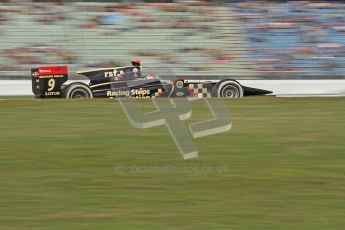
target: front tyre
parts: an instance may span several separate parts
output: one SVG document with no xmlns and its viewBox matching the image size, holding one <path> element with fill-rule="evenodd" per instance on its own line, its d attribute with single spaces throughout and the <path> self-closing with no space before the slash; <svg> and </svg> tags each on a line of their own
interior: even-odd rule
<svg viewBox="0 0 345 230">
<path fill-rule="evenodd" d="M 212 92 L 213 97 L 217 97 L 234 98 L 238 98 L 243 97 L 243 89 L 241 85 L 237 82 L 232 80 L 222 80 L 215 85 Z"/>
<path fill-rule="evenodd" d="M 67 99 L 88 99 L 93 98 L 93 95 L 91 90 L 88 85 L 87 85 L 83 83 L 77 82 L 69 85 L 62 91 L 62 96 Z"/>
</svg>

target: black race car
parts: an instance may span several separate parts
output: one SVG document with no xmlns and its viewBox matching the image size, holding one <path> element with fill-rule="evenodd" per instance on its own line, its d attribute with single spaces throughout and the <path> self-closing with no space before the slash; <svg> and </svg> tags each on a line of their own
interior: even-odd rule
<svg viewBox="0 0 345 230">
<path fill-rule="evenodd" d="M 82 82 L 66 83 L 68 79 L 68 70 L 67 66 L 46 66 L 31 69 L 32 81 L 32 90 L 35 96 L 39 98 L 60 97 L 70 99 L 102 97 L 112 98 L 127 97 L 139 98 L 166 97 L 195 97 L 199 98 L 206 97 L 238 97 L 271 94 L 271 91 L 247 87 L 242 85 L 234 79 L 209 80 L 186 79 L 181 77 L 169 76 L 161 77 L 155 73 L 143 74 L 140 60 L 133 60 L 131 66 L 96 69 L 85 71 L 81 71 L 76 73 L 86 76 L 90 81 L 88 85 Z"/>
</svg>

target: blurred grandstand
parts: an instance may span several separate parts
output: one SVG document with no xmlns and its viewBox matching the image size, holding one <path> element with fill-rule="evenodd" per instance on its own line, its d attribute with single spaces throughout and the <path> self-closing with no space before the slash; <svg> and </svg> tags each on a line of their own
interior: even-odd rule
<svg viewBox="0 0 345 230">
<path fill-rule="evenodd" d="M 296 1 L 291 2 L 239 1 L 216 2 L 198 1 L 181 1 L 173 3 L 149 3 L 137 2 L 123 3 L 79 1 L 34 2 L 25 0 L 18 1 L 8 0 L 0 4 L 0 79 L 11 78 L 29 78 L 29 68 L 36 65 L 59 64 L 68 64 L 72 72 L 85 68 L 96 67 L 126 65 L 133 59 L 142 59 L 146 67 L 170 67 L 175 73 L 185 76 L 235 76 L 239 78 L 258 78 L 262 77 L 285 78 L 301 77 L 332 78 L 344 78 L 345 46 L 345 3 Z"/>
</svg>

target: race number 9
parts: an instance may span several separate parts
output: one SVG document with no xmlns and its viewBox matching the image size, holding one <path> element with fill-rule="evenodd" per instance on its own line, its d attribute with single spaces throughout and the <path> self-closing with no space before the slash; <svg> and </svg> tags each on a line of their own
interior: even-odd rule
<svg viewBox="0 0 345 230">
<path fill-rule="evenodd" d="M 52 91 L 54 89 L 55 85 L 55 79 L 49 79 L 48 84 L 48 91 Z"/>
</svg>

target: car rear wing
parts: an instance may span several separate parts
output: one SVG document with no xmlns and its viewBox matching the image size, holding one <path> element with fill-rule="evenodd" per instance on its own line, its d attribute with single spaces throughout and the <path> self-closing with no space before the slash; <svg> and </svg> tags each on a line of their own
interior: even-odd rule
<svg viewBox="0 0 345 230">
<path fill-rule="evenodd" d="M 68 66 L 42 66 L 40 67 L 31 69 L 32 87 L 32 91 L 36 97 L 42 97 L 40 98 L 49 97 L 61 97 L 61 88 L 64 83 L 68 80 Z"/>
</svg>

